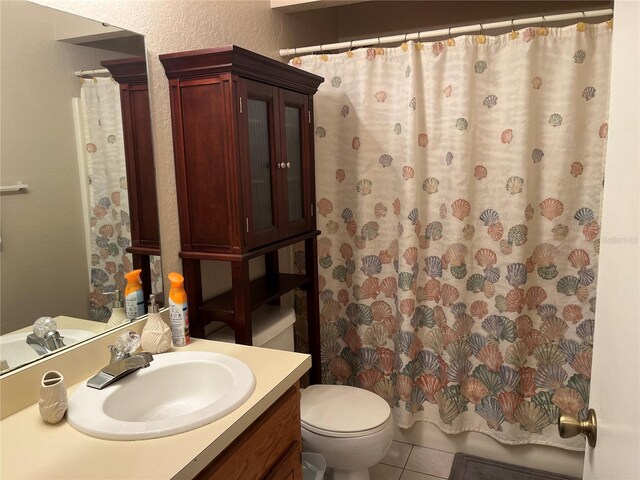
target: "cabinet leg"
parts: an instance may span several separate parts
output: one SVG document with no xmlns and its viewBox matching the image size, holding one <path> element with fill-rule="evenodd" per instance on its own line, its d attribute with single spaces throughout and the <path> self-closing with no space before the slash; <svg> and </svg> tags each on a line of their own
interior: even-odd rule
<svg viewBox="0 0 640 480">
<path fill-rule="evenodd" d="M 147 313 L 147 306 L 151 292 L 151 275 L 149 259 L 149 255 L 132 254 L 132 261 L 134 269 L 140 269 L 141 271 L 140 277 L 142 284 L 144 299 L 145 307 L 144 309 Z M 156 299 L 157 301 L 161 299 Z"/>
<path fill-rule="evenodd" d="M 183 270 L 185 281 L 185 288 L 188 300 L 188 311 L 190 336 L 196 338 L 205 338 L 205 330 L 203 322 L 199 319 L 199 309 L 203 302 L 202 297 L 202 291 L 201 268 L 200 260 L 188 259 L 183 259 Z"/>
<path fill-rule="evenodd" d="M 319 325 L 319 286 L 317 256 L 317 237 L 305 240 L 305 261 L 306 275 L 311 277 L 306 289 L 307 297 L 307 321 L 309 350 L 312 357 L 312 365 L 310 373 L 310 380 L 311 384 L 321 383 L 321 377 Z"/>
<path fill-rule="evenodd" d="M 279 269 L 279 259 L 278 250 L 274 250 L 265 254 L 265 267 L 266 277 L 269 282 L 274 282 L 278 281 Z M 278 298 L 268 303 L 270 305 L 280 306 L 280 296 Z"/>
<path fill-rule="evenodd" d="M 251 304 L 249 268 L 249 262 L 232 262 L 232 280 L 235 320 L 234 331 L 235 329 L 235 339 L 238 344 L 252 345 Z"/>
</svg>

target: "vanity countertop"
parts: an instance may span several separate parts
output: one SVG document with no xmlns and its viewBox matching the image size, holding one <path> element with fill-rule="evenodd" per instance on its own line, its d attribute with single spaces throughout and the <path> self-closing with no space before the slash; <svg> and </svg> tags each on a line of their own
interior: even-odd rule
<svg viewBox="0 0 640 480">
<path fill-rule="evenodd" d="M 229 445 L 310 368 L 311 362 L 309 355 L 198 339 L 192 339 L 191 344 L 176 351 L 209 351 L 227 354 L 245 362 L 254 372 L 256 379 L 255 390 L 249 399 L 237 409 L 224 417 L 207 425 L 181 434 L 156 439 L 136 441 L 112 441 L 97 439 L 78 432 L 64 420 L 56 425 L 45 424 L 40 417 L 37 404 L 32 405 L 0 421 L 0 479 L 127 479 L 191 479 Z M 68 389 L 69 397 L 79 384 L 75 384 Z"/>
</svg>

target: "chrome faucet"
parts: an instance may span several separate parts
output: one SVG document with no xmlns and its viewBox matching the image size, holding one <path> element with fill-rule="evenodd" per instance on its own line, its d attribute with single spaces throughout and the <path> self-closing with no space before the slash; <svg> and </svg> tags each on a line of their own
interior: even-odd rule
<svg viewBox="0 0 640 480">
<path fill-rule="evenodd" d="M 131 354 L 140 346 L 140 335 L 132 331 L 127 331 L 120 336 L 114 345 L 110 345 L 109 348 L 111 355 L 110 363 L 99 371 L 97 374 L 87 381 L 87 386 L 96 389 L 102 389 L 110 385 L 131 373 L 139 369 L 148 367 L 153 359 L 152 353 L 146 352 L 142 352 L 135 354 Z"/>
<path fill-rule="evenodd" d="M 63 339 L 64 339 L 57 330 L 57 325 L 54 319 L 50 317 L 39 317 L 33 325 L 33 333 L 29 334 L 26 339 L 26 343 L 34 349 L 40 356 L 45 355 L 65 346 Z"/>
</svg>

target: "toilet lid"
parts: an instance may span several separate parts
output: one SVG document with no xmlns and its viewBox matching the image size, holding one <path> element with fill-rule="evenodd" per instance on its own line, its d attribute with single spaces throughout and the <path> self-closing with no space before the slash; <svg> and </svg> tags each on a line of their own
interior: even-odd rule
<svg viewBox="0 0 640 480">
<path fill-rule="evenodd" d="M 326 432 L 329 434 L 368 433 L 372 430 L 376 430 L 388 420 L 391 412 L 387 402 L 377 395 L 366 390 L 354 387 L 337 385 L 312 385 L 302 391 L 301 404 L 301 420 L 302 426 L 318 433 Z"/>
</svg>

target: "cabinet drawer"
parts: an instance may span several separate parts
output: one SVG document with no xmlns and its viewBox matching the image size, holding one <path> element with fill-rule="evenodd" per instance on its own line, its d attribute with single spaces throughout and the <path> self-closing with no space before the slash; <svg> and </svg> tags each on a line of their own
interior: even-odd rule
<svg viewBox="0 0 640 480">
<path fill-rule="evenodd" d="M 197 479 L 202 480 L 256 480 L 267 478 L 272 480 L 287 479 L 298 480 L 302 478 L 301 463 L 300 396 L 299 385 L 297 384 L 284 394 L 257 420 L 214 460 L 198 474 Z"/>
</svg>

